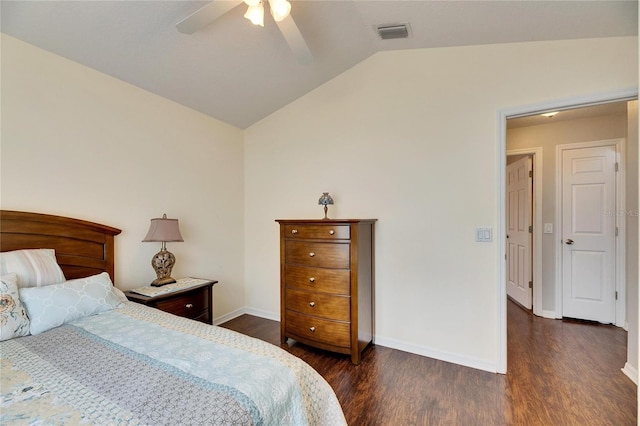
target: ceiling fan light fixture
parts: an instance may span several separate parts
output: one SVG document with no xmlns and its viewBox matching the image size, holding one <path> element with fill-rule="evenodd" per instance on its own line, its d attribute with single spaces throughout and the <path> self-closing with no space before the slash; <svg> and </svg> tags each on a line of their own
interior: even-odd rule
<svg viewBox="0 0 640 426">
<path fill-rule="evenodd" d="M 269 0 L 271 13 L 275 21 L 279 22 L 286 18 L 290 14 L 291 6 L 290 2 L 286 0 Z"/>
<path fill-rule="evenodd" d="M 244 16 L 247 19 L 251 21 L 254 25 L 258 25 L 264 27 L 264 9 L 262 1 L 258 1 L 258 3 L 254 5 L 250 5 L 247 10 Z"/>
</svg>

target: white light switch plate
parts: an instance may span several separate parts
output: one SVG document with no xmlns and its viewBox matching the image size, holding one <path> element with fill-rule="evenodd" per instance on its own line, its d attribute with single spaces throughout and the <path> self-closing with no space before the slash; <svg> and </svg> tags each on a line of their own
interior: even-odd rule
<svg viewBox="0 0 640 426">
<path fill-rule="evenodd" d="M 476 242 L 491 242 L 492 240 L 492 228 L 488 227 L 484 227 L 482 228 L 476 228 Z"/>
<path fill-rule="evenodd" d="M 545 223 L 544 226 L 544 233 L 547 234 L 552 234 L 553 232 L 553 224 L 551 223 Z"/>
</svg>

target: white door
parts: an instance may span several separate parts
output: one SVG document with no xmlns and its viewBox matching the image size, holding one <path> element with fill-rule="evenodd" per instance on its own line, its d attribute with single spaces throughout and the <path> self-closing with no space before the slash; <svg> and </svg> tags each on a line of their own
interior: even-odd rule
<svg viewBox="0 0 640 426">
<path fill-rule="evenodd" d="M 532 211 L 531 207 L 532 193 L 532 161 L 530 157 L 526 157 L 507 166 L 507 280 L 507 295 L 529 310 L 532 308 L 532 290 L 529 284 L 532 280 L 531 264 L 532 260 L 532 235 L 530 231 Z"/>
<path fill-rule="evenodd" d="M 616 199 L 615 174 L 616 150 L 614 146 L 562 150 L 562 302 L 563 316 L 567 317 L 598 321 L 602 323 L 615 323 L 615 213 Z"/>
</svg>

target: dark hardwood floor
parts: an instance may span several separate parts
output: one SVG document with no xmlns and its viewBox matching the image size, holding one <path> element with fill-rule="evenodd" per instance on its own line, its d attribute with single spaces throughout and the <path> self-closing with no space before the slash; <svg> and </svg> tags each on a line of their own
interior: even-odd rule
<svg viewBox="0 0 640 426">
<path fill-rule="evenodd" d="M 304 360 L 319 372 L 334 389 L 350 425 L 614 425 L 637 425 L 636 386 L 620 370 L 626 362 L 626 331 L 613 326 L 597 325 L 581 322 L 538 318 L 508 301 L 508 375 L 493 374 L 379 346 L 366 348 L 360 366 L 352 365 L 348 356 L 330 353 L 296 343 L 289 345 L 279 345 L 279 322 L 244 315 L 221 325 L 280 346 Z"/>
</svg>

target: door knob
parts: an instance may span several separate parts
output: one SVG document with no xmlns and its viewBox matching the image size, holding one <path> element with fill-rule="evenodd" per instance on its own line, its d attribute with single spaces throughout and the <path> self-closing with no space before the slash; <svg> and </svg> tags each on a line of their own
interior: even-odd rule
<svg viewBox="0 0 640 426">
<path fill-rule="evenodd" d="M 567 239 L 565 242 L 565 244 L 569 245 L 573 245 L 574 243 L 575 242 L 571 239 Z"/>
</svg>

